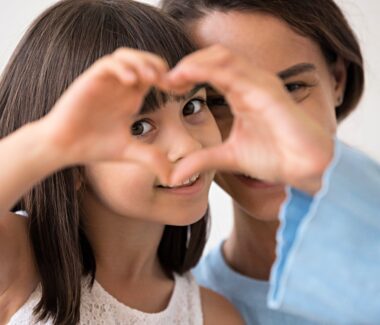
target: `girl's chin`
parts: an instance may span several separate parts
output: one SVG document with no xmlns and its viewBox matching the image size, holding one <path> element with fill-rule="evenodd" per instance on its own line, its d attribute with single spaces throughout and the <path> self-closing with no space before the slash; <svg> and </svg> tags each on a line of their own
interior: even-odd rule
<svg viewBox="0 0 380 325">
<path fill-rule="evenodd" d="M 174 215 L 163 223 L 167 224 L 165 225 L 180 226 L 186 226 L 191 225 L 197 222 L 203 218 L 207 213 L 207 206 L 206 209 L 201 209 L 194 211 L 190 211 L 194 213 L 187 213 L 183 215 Z"/>
</svg>

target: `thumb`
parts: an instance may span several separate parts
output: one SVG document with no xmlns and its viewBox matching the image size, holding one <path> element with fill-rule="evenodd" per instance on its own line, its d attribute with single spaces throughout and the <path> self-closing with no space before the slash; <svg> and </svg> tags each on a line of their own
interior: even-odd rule
<svg viewBox="0 0 380 325">
<path fill-rule="evenodd" d="M 177 184 L 192 176 L 197 173 L 201 173 L 206 171 L 215 170 L 232 171 L 238 168 L 234 154 L 230 147 L 226 143 L 218 146 L 206 149 L 203 149 L 195 152 L 178 162 L 170 178 L 170 184 Z"/>
</svg>

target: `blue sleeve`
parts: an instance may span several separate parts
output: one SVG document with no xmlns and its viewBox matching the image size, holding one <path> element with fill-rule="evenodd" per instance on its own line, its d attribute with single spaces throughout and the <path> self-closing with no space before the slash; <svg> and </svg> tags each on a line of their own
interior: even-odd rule
<svg viewBox="0 0 380 325">
<path fill-rule="evenodd" d="M 363 154 L 336 140 L 334 159 L 323 177 L 322 189 L 313 197 L 292 188 L 287 188 L 287 199 L 281 208 L 280 217 L 281 224 L 277 234 L 277 259 L 272 269 L 268 299 L 269 307 L 292 313 L 331 324 L 380 324 L 380 166 Z"/>
</svg>

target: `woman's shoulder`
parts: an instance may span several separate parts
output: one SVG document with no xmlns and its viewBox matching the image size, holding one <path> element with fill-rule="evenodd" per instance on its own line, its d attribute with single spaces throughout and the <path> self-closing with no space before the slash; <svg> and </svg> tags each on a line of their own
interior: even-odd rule
<svg viewBox="0 0 380 325">
<path fill-rule="evenodd" d="M 240 324 L 244 324 L 243 320 L 236 308 L 224 297 L 212 291 L 203 287 L 200 287 L 200 293 L 204 318 L 204 325 L 213 324 L 224 325 Z"/>
</svg>

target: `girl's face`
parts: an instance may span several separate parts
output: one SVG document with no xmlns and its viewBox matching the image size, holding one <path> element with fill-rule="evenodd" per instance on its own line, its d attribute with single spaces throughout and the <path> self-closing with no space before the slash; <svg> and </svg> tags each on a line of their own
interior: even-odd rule
<svg viewBox="0 0 380 325">
<path fill-rule="evenodd" d="M 227 13 L 214 12 L 190 25 L 191 35 L 198 46 L 204 47 L 219 43 L 245 57 L 251 62 L 253 67 L 257 67 L 274 73 L 281 77 L 286 87 L 296 102 L 315 120 L 331 133 L 335 133 L 337 123 L 335 116 L 335 110 L 338 94 L 342 94 L 346 76 L 344 64 L 339 59 L 334 66 L 328 65 L 318 45 L 310 39 L 299 35 L 284 22 L 272 16 L 260 13 L 247 13 L 231 12 Z M 215 180 L 233 199 L 234 203 L 250 215 L 261 220 L 276 220 L 279 206 L 284 201 L 284 189 L 282 185 L 266 186 L 241 175 L 218 173 Z M 228 107 L 217 94 L 209 93 L 209 105 L 224 139 L 228 137 L 233 121 L 233 117 Z"/>
<path fill-rule="evenodd" d="M 86 172 L 87 189 L 84 197 L 86 205 L 90 204 L 104 214 L 109 214 L 172 225 L 186 225 L 194 223 L 204 216 L 208 206 L 208 191 L 214 176 L 213 171 L 196 175 L 189 179 L 187 184 L 172 188 L 164 187 L 157 178 L 141 166 L 130 162 L 125 163 L 100 163 L 85 167 Z M 174 164 L 194 151 L 202 148 L 216 145 L 221 142 L 220 134 L 214 119 L 207 106 L 205 89 L 200 89 L 189 93 L 184 100 L 171 100 L 158 109 L 138 116 L 131 128 L 131 132 L 138 140 L 155 146 L 167 154 L 168 159 Z"/>
</svg>

